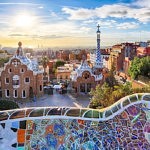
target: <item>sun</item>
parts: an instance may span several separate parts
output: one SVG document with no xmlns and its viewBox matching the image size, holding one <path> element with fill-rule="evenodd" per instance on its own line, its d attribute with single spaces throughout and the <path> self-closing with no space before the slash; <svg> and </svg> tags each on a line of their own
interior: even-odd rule
<svg viewBox="0 0 150 150">
<path fill-rule="evenodd" d="M 21 14 L 23 15 L 19 15 L 15 17 L 15 25 L 18 27 L 27 27 L 32 26 L 34 22 L 34 18 L 31 16 L 27 14 Z"/>
</svg>

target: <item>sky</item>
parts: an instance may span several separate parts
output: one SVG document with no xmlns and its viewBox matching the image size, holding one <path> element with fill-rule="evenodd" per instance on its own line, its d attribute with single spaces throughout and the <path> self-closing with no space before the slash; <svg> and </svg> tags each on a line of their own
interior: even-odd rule
<svg viewBox="0 0 150 150">
<path fill-rule="evenodd" d="M 76 47 L 74 48 L 83 47 L 96 47 L 96 37 L 97 25 L 100 24 L 101 36 L 101 46 L 111 46 L 118 43 L 125 42 L 145 41 L 150 40 L 150 0 L 20 0 L 0 0 L 0 44 L 3 46 L 8 46 L 17 47 L 18 41 L 22 41 L 24 47 L 34 47 L 32 48 L 41 47 Z"/>
</svg>

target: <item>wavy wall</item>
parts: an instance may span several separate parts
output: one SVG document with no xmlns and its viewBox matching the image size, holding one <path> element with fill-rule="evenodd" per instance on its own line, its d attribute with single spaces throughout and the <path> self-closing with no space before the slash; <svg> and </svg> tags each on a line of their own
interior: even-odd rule
<svg viewBox="0 0 150 150">
<path fill-rule="evenodd" d="M 116 103 L 109 107 L 105 109 L 97 110 L 85 108 L 81 109 L 73 108 L 58 108 L 54 107 L 28 108 L 5 111 L 0 111 L 0 150 L 64 150 L 120 150 L 124 149 L 131 150 L 146 150 L 150 149 L 150 93 L 146 93 L 144 94 L 136 94 L 125 97 Z"/>
</svg>

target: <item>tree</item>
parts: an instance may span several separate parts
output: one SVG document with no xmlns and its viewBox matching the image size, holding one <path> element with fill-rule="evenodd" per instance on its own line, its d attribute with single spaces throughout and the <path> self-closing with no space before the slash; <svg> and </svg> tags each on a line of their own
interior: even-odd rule
<svg viewBox="0 0 150 150">
<path fill-rule="evenodd" d="M 114 86 L 114 89 L 110 96 L 111 100 L 112 98 L 114 102 L 115 102 L 121 98 L 127 95 L 129 95 L 133 93 L 133 92 L 132 88 L 131 83 L 127 82 L 126 84 L 121 84 Z"/>
<path fill-rule="evenodd" d="M 131 84 L 130 83 L 122 84 L 118 84 L 113 87 L 111 87 L 105 82 L 102 86 L 98 85 L 97 84 L 95 91 L 93 88 L 89 94 L 93 96 L 90 103 L 90 108 L 102 108 L 107 107 L 111 105 L 121 98 L 127 95 L 129 95 L 133 93 L 133 91 L 131 87 Z"/>
<path fill-rule="evenodd" d="M 112 92 L 112 88 L 110 87 L 109 86 L 107 83 L 105 83 L 101 86 L 102 85 L 98 85 L 97 84 L 96 89 L 92 89 L 90 93 L 91 96 L 93 96 L 90 103 L 90 108 L 103 108 L 108 106 L 113 103 L 112 99 L 109 98 L 109 97 Z"/>
<path fill-rule="evenodd" d="M 2 111 L 3 110 L 7 110 L 19 108 L 18 104 L 14 103 L 16 102 L 5 100 L 0 100 L 0 110 Z"/>
<path fill-rule="evenodd" d="M 62 66 L 66 63 L 63 61 L 59 60 L 55 63 L 55 68 L 58 69 L 56 68 Z"/>
<path fill-rule="evenodd" d="M 41 62 L 43 66 L 44 70 L 44 75 L 43 73 L 44 77 L 46 77 L 47 73 L 46 72 L 46 68 L 48 64 L 49 60 L 47 56 L 43 56 Z"/>
<path fill-rule="evenodd" d="M 150 93 L 150 84 L 142 88 L 133 88 L 133 93 Z"/>
<path fill-rule="evenodd" d="M 114 76 L 115 72 L 115 68 L 114 65 L 115 67 L 114 62 L 110 70 L 106 79 L 105 78 L 105 82 L 111 87 L 114 88 L 115 85 L 119 85 L 118 84 Z"/>
<path fill-rule="evenodd" d="M 146 77 L 150 77 L 150 56 L 145 57 L 141 58 L 135 57 L 133 61 L 131 61 L 131 66 L 129 68 L 128 72 L 132 79 L 138 79 L 138 76 L 141 75 Z"/>
<path fill-rule="evenodd" d="M 6 64 L 9 60 L 8 56 L 7 58 L 0 58 L 0 67 L 3 67 L 4 65 L 5 62 Z"/>
</svg>

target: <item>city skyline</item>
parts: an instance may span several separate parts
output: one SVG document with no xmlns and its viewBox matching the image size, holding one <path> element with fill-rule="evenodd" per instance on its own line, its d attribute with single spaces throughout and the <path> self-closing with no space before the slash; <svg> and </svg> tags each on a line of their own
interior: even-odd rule
<svg viewBox="0 0 150 150">
<path fill-rule="evenodd" d="M 142 0 L 144 1 L 136 0 L 100 0 L 85 0 L 67 0 L 69 1 L 61 0 L 54 0 L 56 1 L 48 0 L 22 0 L 21 2 L 18 0 L 10 1 L 12 0 L 1 0 L 0 5 L 0 29 L 0 44 L 13 47 L 17 46 L 18 41 L 23 41 L 23 46 L 32 47 L 38 47 L 39 44 L 45 47 L 76 47 L 85 46 L 83 47 L 96 46 L 96 36 L 97 24 L 100 24 L 101 28 L 101 46 L 110 46 L 114 44 L 122 42 L 126 42 L 143 41 L 150 40 L 150 30 L 149 26 L 150 20 L 150 5 L 149 0 Z"/>
</svg>

